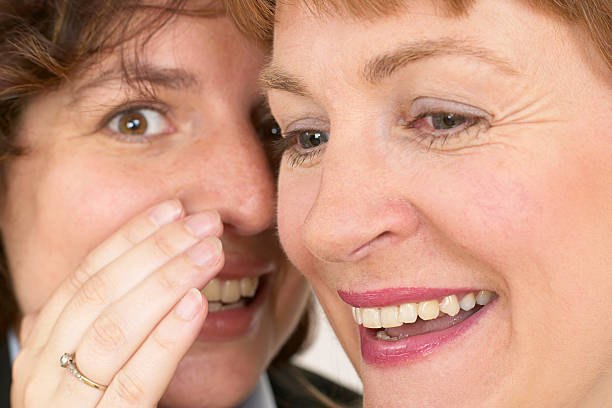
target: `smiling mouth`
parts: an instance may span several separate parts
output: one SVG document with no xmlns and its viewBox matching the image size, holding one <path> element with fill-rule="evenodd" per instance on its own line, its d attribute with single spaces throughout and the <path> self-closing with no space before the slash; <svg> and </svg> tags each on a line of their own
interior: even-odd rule
<svg viewBox="0 0 612 408">
<path fill-rule="evenodd" d="M 216 278 L 210 281 L 201 291 L 208 301 L 208 309 L 210 313 L 236 309 L 242 307 L 247 307 L 256 296 L 260 281 L 260 277 L 257 276 L 253 277 L 244 277 L 240 279 L 222 280 Z"/>
<path fill-rule="evenodd" d="M 484 290 L 474 292 L 460 293 L 414 303 L 405 303 L 381 307 L 353 307 L 353 318 L 357 324 L 376 332 L 376 337 L 380 340 L 392 342 L 411 337 L 446 330 L 465 321 L 493 300 L 497 295 L 493 292 Z"/>
</svg>

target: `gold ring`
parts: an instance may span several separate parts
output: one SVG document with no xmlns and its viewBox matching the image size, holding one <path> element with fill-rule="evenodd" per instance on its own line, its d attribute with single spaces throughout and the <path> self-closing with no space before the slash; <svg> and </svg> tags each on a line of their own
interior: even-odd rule
<svg viewBox="0 0 612 408">
<path fill-rule="evenodd" d="M 74 353 L 64 353 L 60 359 L 60 363 L 61 367 L 66 368 L 78 379 L 85 384 L 96 389 L 103 391 L 107 389 L 106 385 L 99 384 L 93 381 L 82 374 L 78 369 L 74 360 Z"/>
</svg>

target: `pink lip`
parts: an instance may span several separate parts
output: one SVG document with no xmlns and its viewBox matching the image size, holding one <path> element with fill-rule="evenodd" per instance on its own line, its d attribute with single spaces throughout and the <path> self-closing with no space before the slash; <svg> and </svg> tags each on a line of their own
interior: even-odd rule
<svg viewBox="0 0 612 408">
<path fill-rule="evenodd" d="M 413 288 L 407 287 L 402 288 L 392 288 L 358 293 L 354 292 L 338 290 L 338 294 L 343 301 L 355 307 L 381 307 L 401 304 L 406 303 L 413 303 L 440 298 L 454 294 L 459 295 L 470 292 L 475 292 L 481 289 L 457 288 L 453 289 L 443 288 L 421 288 L 417 287 Z"/>
<path fill-rule="evenodd" d="M 199 334 L 198 339 L 204 341 L 225 341 L 241 337 L 249 333 L 260 321 L 266 300 L 270 293 L 270 283 L 266 280 L 261 281 L 256 296 L 247 306 L 229 310 L 209 313 Z"/>
<path fill-rule="evenodd" d="M 465 320 L 444 330 L 409 337 L 395 341 L 387 341 L 376 338 L 376 329 L 367 329 L 360 325 L 361 350 L 363 358 L 366 363 L 381 366 L 390 365 L 422 358 L 436 351 L 439 347 L 452 342 L 457 339 L 480 320 L 491 308 L 496 302 L 497 298 L 490 303 L 483 307 Z"/>
<path fill-rule="evenodd" d="M 197 339 L 204 341 L 225 341 L 241 337 L 249 333 L 260 322 L 263 307 L 270 292 L 268 278 L 263 278 L 260 282 L 255 298 L 250 301 L 247 306 L 234 309 L 209 313 Z M 261 277 L 268 276 L 277 269 L 276 261 L 259 258 L 253 255 L 241 253 L 226 253 L 224 269 L 215 277 L 223 280 L 239 279 L 245 277 Z"/>
</svg>

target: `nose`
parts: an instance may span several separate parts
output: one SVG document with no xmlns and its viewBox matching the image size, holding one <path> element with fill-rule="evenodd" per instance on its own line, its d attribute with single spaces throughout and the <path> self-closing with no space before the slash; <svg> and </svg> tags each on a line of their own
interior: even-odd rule
<svg viewBox="0 0 612 408">
<path fill-rule="evenodd" d="M 384 250 L 410 237 L 417 231 L 419 223 L 418 212 L 402 191 L 393 186 L 398 184 L 391 171 L 386 169 L 383 153 L 372 150 L 359 150 L 352 147 L 351 142 L 333 145 L 341 136 L 329 142 L 319 165 L 318 191 L 302 228 L 302 239 L 307 249 L 317 258 L 326 262 L 355 262 Z"/>
<path fill-rule="evenodd" d="M 223 125 L 218 131 L 214 131 L 197 139 L 188 149 L 188 156 L 192 159 L 184 161 L 193 163 L 189 172 L 191 176 L 187 186 L 180 191 L 179 196 L 184 205 L 187 214 L 193 213 L 207 209 L 213 209 L 219 212 L 224 224 L 224 232 L 240 235 L 255 235 L 273 226 L 275 218 L 275 183 L 268 159 L 261 143 L 249 122 Z"/>
</svg>

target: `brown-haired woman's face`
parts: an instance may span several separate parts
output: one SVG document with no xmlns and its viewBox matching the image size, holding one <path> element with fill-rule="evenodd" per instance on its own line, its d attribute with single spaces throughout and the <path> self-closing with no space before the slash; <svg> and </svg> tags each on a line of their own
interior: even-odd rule
<svg viewBox="0 0 612 408">
<path fill-rule="evenodd" d="M 28 147 L 28 152 L 7 167 L 7 186 L 1 216 L 2 234 L 20 308 L 25 315 L 41 310 L 52 292 L 100 242 L 136 214 L 158 202 L 173 198 L 180 199 L 187 215 L 210 209 L 219 211 L 224 225 L 223 244 L 227 263 L 218 277 L 221 281 L 238 281 L 241 277 L 261 275 L 256 297 L 248 305 L 215 312 L 212 306 L 202 332 L 182 362 L 162 402 L 170 406 L 233 406 L 247 395 L 296 322 L 305 303 L 308 288 L 299 274 L 284 265 L 274 233 L 274 180 L 256 129 L 264 117 L 256 81 L 263 55 L 242 38 L 226 17 L 196 18 L 181 15 L 155 34 L 139 55 L 138 67 L 129 66 L 134 61 L 127 57 L 127 67 L 136 81 L 125 81 L 118 52 L 101 58 L 101 62 L 54 90 L 33 100 L 22 116 L 18 142 Z M 143 92 L 143 85 L 155 92 Z"/>
<path fill-rule="evenodd" d="M 292 262 L 308 277 L 363 381 L 366 407 L 543 407 L 608 406 L 611 400 L 612 340 L 612 127 L 610 74 L 601 58 L 582 34 L 556 19 L 533 11 L 520 1 L 481 0 L 464 17 L 449 17 L 439 2 L 411 1 L 396 15 L 370 19 L 314 13 L 306 7 L 282 3 L 277 10 L 272 66 L 264 72 L 272 112 L 282 129 L 287 146 L 280 173 L 278 223 L 282 243 Z"/>
</svg>

